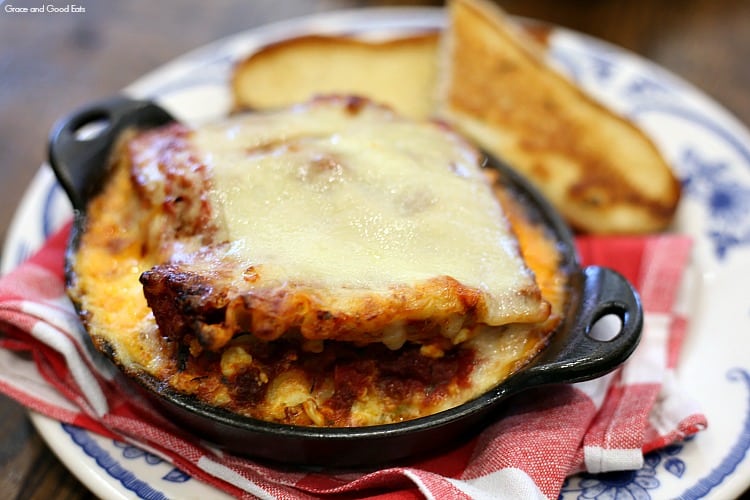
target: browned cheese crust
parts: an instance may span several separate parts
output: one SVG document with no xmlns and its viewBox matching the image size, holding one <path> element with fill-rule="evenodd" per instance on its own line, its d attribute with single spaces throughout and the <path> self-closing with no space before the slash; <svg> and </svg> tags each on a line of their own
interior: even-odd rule
<svg viewBox="0 0 750 500">
<path fill-rule="evenodd" d="M 153 379 L 165 388 L 189 395 L 204 403 L 263 420 L 301 425 L 356 426 L 395 422 L 432 414 L 474 398 L 529 362 L 545 345 L 560 321 L 566 305 L 568 278 L 561 266 L 556 240 L 542 227 L 526 218 L 524 209 L 508 190 L 496 185 L 496 193 L 517 239 L 522 256 L 534 275 L 546 310 L 535 322 L 490 327 L 477 322 L 478 293 L 450 278 L 436 278 L 423 286 L 388 294 L 382 303 L 372 298 L 353 313 L 326 313 L 331 309 L 315 305 L 313 292 L 293 287 L 239 295 L 222 280 L 237 270 L 212 258 L 224 245 L 205 192 L 212 180 L 186 141 L 190 133 L 184 126 L 176 125 L 127 139 L 119 148 L 109 182 L 89 206 L 88 219 L 75 260 L 69 292 L 78 307 L 95 344 L 132 377 Z M 427 301 L 440 303 L 459 326 L 449 327 L 468 336 L 464 339 L 445 337 L 446 320 L 434 314 Z M 389 349 L 382 330 L 395 322 L 406 324 L 407 337 Z M 198 261 L 212 266 L 210 272 L 195 273 L 184 263 Z M 258 278 L 251 269 L 242 269 L 249 283 Z M 414 307 L 398 309 L 394 297 Z"/>
</svg>

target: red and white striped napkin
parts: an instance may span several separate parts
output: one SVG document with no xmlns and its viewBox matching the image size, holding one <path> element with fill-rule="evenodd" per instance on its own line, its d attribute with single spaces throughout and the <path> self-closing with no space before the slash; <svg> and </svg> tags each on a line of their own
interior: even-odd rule
<svg viewBox="0 0 750 500">
<path fill-rule="evenodd" d="M 190 475 L 237 497 L 282 498 L 358 497 L 399 498 L 556 498 L 567 475 L 581 471 L 599 472 L 641 468 L 644 453 L 689 436 L 706 427 L 706 420 L 698 407 L 682 394 L 674 372 L 688 319 L 674 307 L 690 253 L 690 240 L 679 236 L 628 237 L 581 237 L 577 241 L 583 262 L 611 267 L 625 275 L 639 289 L 645 311 L 644 338 L 633 356 L 616 372 L 590 382 L 533 389 L 511 398 L 499 418 L 473 440 L 445 453 L 404 466 L 354 474 L 334 474 L 281 471 L 247 459 L 219 453 L 183 432 L 143 400 L 117 383 L 118 374 L 99 362 L 83 339 L 86 335 L 63 291 L 63 257 L 69 226 L 64 227 L 28 262 L 0 279 L 0 390 L 34 411 L 140 447 L 167 460 Z"/>
</svg>

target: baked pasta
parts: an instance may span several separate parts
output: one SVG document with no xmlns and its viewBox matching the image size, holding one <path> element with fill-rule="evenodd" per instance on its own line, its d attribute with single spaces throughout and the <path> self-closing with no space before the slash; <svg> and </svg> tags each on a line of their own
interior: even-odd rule
<svg viewBox="0 0 750 500">
<path fill-rule="evenodd" d="M 287 108 L 239 115 L 193 129 L 180 124 L 124 134 L 114 153 L 107 181 L 87 207 L 87 218 L 70 264 L 69 291 L 95 344 L 131 376 L 155 378 L 165 390 L 187 394 L 205 404 L 261 420 L 308 426 L 362 426 L 397 422 L 432 414 L 475 398 L 527 363 L 545 346 L 565 308 L 567 280 L 554 237 L 532 219 L 498 180 L 488 179 L 477 150 L 441 122 L 414 122 L 370 101 L 351 97 L 326 97 Z"/>
</svg>

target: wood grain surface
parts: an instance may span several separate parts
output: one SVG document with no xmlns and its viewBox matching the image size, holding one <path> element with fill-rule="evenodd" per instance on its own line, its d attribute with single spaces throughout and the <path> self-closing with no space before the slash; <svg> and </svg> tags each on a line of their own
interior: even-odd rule
<svg viewBox="0 0 750 500">
<path fill-rule="evenodd" d="M 86 12 L 36 15 L 5 13 L 5 5 L 28 6 L 40 3 L 28 0 L 7 0 L 0 7 L 0 227 L 3 237 L 26 187 L 45 158 L 47 130 L 58 117 L 91 100 L 113 94 L 139 76 L 188 51 L 216 39 L 269 22 L 329 10 L 370 6 L 418 5 L 442 5 L 441 1 L 271 0 L 129 0 L 125 1 L 77 0 Z M 733 0 L 497 0 L 509 13 L 544 20 L 612 42 L 658 63 L 703 90 L 747 125 L 750 120 L 750 1 Z M 30 424 L 24 409 L 14 402 L 0 396 L 0 493 L 3 498 L 44 499 L 79 499 L 93 496 L 57 459 Z M 68 3 L 58 0 L 45 3 L 63 5 Z"/>
</svg>

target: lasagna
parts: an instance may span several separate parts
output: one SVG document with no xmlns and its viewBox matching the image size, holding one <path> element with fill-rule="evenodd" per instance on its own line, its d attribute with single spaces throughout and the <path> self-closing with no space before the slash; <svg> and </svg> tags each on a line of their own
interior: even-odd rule
<svg viewBox="0 0 750 500">
<path fill-rule="evenodd" d="M 203 403 L 262 420 L 300 425 L 358 426 L 397 422 L 434 413 L 474 398 L 522 366 L 543 348 L 565 306 L 565 281 L 554 239 L 541 227 L 524 218 L 524 209 L 484 173 L 478 151 L 442 123 L 409 121 L 383 106 L 359 98 L 327 97 L 287 108 L 237 115 L 192 129 L 180 124 L 125 134 L 114 153 L 109 179 L 87 208 L 87 220 L 71 265 L 69 289 L 95 345 L 131 375 L 153 377 L 165 388 L 194 397 Z"/>
</svg>

